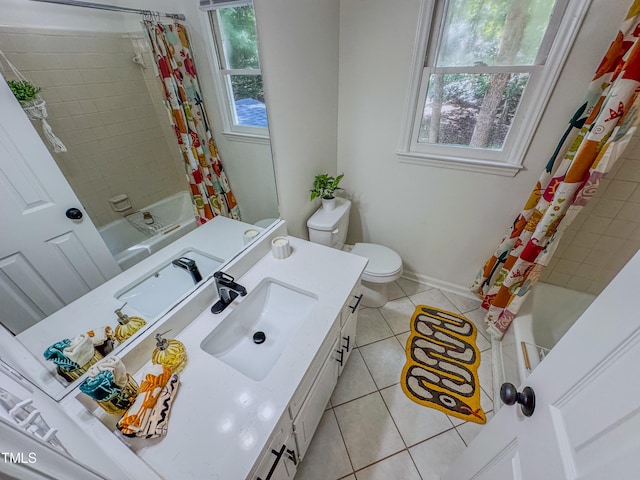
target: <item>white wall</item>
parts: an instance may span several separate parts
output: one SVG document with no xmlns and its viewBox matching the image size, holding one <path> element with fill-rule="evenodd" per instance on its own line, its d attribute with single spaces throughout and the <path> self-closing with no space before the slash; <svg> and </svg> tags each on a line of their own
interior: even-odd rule
<svg viewBox="0 0 640 480">
<path fill-rule="evenodd" d="M 339 21 L 339 0 L 254 0 L 259 40 L 275 165 L 281 217 L 286 220 L 289 233 L 302 238 L 307 238 L 306 220 L 319 204 L 310 202 L 309 198 L 314 176 L 321 173 L 336 174 L 337 136 Z"/>
<path fill-rule="evenodd" d="M 356 204 L 351 218 L 350 241 L 370 241 L 390 246 L 401 255 L 409 274 L 424 280 L 436 279 L 464 290 L 471 284 L 478 270 L 492 253 L 525 201 L 554 148 L 561 132 L 581 100 L 584 91 L 621 21 L 629 2 L 594 2 L 547 109 L 524 163 L 525 169 L 513 178 L 433 167 L 399 163 L 395 152 L 398 145 L 409 78 L 420 0 L 340 0 L 340 66 L 338 140 L 338 171 L 345 171 L 344 187 L 353 194 Z"/>
</svg>

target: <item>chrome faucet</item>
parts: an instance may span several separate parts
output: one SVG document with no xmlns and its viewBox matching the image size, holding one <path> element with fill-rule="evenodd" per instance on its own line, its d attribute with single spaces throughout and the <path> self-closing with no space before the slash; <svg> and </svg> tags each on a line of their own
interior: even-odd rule
<svg viewBox="0 0 640 480">
<path fill-rule="evenodd" d="M 172 263 L 174 267 L 178 267 L 187 270 L 191 275 L 195 285 L 202 280 L 202 277 L 197 266 L 195 261 L 187 257 L 182 257 L 173 260 Z"/>
<path fill-rule="evenodd" d="M 237 296 L 244 296 L 248 293 L 245 288 L 235 282 L 233 277 L 223 272 L 219 271 L 214 273 L 214 277 L 219 299 L 211 308 L 211 312 L 215 314 L 222 312 Z"/>
</svg>

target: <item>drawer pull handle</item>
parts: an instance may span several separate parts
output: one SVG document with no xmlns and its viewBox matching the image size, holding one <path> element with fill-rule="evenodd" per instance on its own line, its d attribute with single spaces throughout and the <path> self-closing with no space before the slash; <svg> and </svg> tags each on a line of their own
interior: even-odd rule
<svg viewBox="0 0 640 480">
<path fill-rule="evenodd" d="M 297 466 L 297 458 L 295 450 L 291 449 L 287 449 L 286 452 L 289 459 Z"/>
<path fill-rule="evenodd" d="M 335 351 L 340 355 L 336 360 L 340 365 L 341 366 L 343 365 L 344 351 L 343 349 Z"/>
<path fill-rule="evenodd" d="M 343 341 L 344 339 L 346 341 L 346 345 L 342 348 L 346 349 L 347 352 L 349 352 L 350 348 L 350 336 L 346 336 L 348 337 L 343 337 Z"/>
<path fill-rule="evenodd" d="M 352 310 L 352 314 L 357 309 L 361 300 L 362 300 L 363 294 L 358 295 L 360 296 L 353 296 L 358 299 L 354 306 L 350 306 L 348 307 Z"/>
<path fill-rule="evenodd" d="M 270 480 L 276 468 L 278 463 L 283 455 L 286 448 L 286 444 L 283 444 L 279 452 L 273 449 L 271 451 L 276 457 L 265 479 L 266 480 Z M 257 480 L 263 480 L 259 477 L 257 477 Z"/>
</svg>

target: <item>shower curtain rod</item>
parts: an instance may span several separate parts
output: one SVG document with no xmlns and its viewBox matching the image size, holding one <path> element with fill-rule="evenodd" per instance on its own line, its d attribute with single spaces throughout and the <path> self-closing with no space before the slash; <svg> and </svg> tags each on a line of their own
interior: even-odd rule
<svg viewBox="0 0 640 480">
<path fill-rule="evenodd" d="M 94 3 L 76 0 L 31 0 L 40 2 L 82 7 L 129 13 L 148 14 L 150 13 L 178 20 L 185 20 L 184 14 L 165 13 L 147 10 L 123 7 L 112 5 Z"/>
</svg>

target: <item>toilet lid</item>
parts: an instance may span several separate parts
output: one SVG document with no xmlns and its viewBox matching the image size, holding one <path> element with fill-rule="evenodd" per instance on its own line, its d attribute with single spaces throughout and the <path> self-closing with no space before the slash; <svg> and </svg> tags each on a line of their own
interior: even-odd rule
<svg viewBox="0 0 640 480">
<path fill-rule="evenodd" d="M 366 273 L 373 276 L 387 276 L 395 274 L 402 269 L 402 261 L 400 256 L 390 248 L 380 245 L 368 243 L 356 243 L 352 248 L 351 253 L 368 258 L 369 261 L 365 269 Z"/>
</svg>

